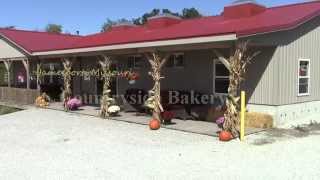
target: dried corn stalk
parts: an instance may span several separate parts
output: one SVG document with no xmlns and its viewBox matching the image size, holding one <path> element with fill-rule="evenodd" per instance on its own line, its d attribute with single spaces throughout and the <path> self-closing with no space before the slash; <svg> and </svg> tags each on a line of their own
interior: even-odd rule
<svg viewBox="0 0 320 180">
<path fill-rule="evenodd" d="M 64 68 L 63 73 L 64 82 L 63 99 L 64 108 L 67 112 L 69 110 L 67 105 L 68 99 L 69 101 L 72 95 L 71 84 L 72 77 L 71 76 L 72 63 L 69 59 L 65 58 L 64 60 L 63 58 L 63 64 Z"/>
<path fill-rule="evenodd" d="M 240 84 L 244 81 L 244 77 L 246 73 L 248 65 L 250 64 L 253 58 L 259 54 L 259 52 L 257 52 L 250 54 L 247 53 L 248 47 L 248 42 L 241 42 L 237 44 L 236 49 L 233 55 L 229 59 L 225 59 L 221 53 L 214 49 L 214 53 L 230 72 L 229 79 L 229 83 L 228 94 L 226 102 L 227 109 L 225 113 L 225 121 L 223 127 L 223 129 L 232 133 L 235 138 L 239 135 L 240 121 L 240 99 L 239 95 L 240 89 Z"/>
<path fill-rule="evenodd" d="M 149 73 L 152 78 L 154 82 L 154 86 L 153 86 L 152 90 L 149 91 L 149 97 L 147 101 L 146 102 L 146 106 L 153 110 L 153 118 L 158 120 L 162 123 L 161 112 L 163 112 L 163 108 L 161 104 L 161 97 L 160 95 L 161 91 L 161 87 L 160 82 L 163 77 L 161 75 L 161 70 L 164 65 L 167 61 L 170 55 L 169 54 L 162 56 L 158 53 L 153 53 L 151 54 L 146 54 L 146 56 L 151 66 L 152 71 L 150 72 Z"/>
<path fill-rule="evenodd" d="M 115 100 L 109 96 L 111 92 L 110 88 L 112 77 L 113 76 L 111 70 L 111 62 L 112 64 L 110 57 L 102 55 L 102 60 L 98 61 L 101 66 L 103 74 L 102 73 L 102 78 L 104 82 L 103 87 L 103 92 L 101 100 L 101 106 L 100 115 L 102 118 L 106 118 L 109 117 L 108 110 L 109 106 L 115 103 Z"/>
</svg>

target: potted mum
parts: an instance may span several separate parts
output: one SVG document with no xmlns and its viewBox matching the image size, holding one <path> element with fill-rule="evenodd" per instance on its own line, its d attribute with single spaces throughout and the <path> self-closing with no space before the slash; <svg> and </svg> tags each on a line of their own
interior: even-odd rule
<svg viewBox="0 0 320 180">
<path fill-rule="evenodd" d="M 216 121 L 216 125 L 217 124 L 219 128 L 222 128 L 225 120 L 224 116 L 221 116 L 223 117 L 219 117 Z"/>
<path fill-rule="evenodd" d="M 173 117 L 174 119 L 174 113 L 171 111 L 164 111 L 162 114 L 162 119 L 163 117 L 164 124 L 171 124 L 172 122 Z"/>
<path fill-rule="evenodd" d="M 71 98 L 71 99 L 67 101 L 67 108 L 70 110 L 78 110 L 79 108 L 80 106 L 81 108 L 82 104 L 81 100 L 80 100 L 76 98 Z"/>
<path fill-rule="evenodd" d="M 118 116 L 120 111 L 121 110 L 119 106 L 115 105 L 113 105 L 108 108 L 108 112 L 109 116 L 114 116 L 112 117 L 117 116 Z"/>
</svg>

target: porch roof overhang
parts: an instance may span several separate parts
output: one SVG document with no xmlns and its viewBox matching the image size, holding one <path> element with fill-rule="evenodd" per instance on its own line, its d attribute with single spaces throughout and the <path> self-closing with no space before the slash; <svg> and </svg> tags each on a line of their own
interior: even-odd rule
<svg viewBox="0 0 320 180">
<path fill-rule="evenodd" d="M 94 47 L 80 48 L 61 50 L 57 50 L 41 52 L 35 52 L 31 54 L 34 56 L 44 56 L 67 55 L 71 55 L 85 53 L 98 53 L 116 51 L 126 50 L 130 50 L 134 49 L 137 53 L 139 51 L 136 49 L 142 49 L 139 52 L 156 50 L 160 48 L 179 46 L 183 49 L 187 48 L 182 46 L 191 46 L 194 48 L 198 49 L 202 47 L 204 50 L 208 45 L 208 43 L 223 43 L 237 40 L 236 34 L 227 34 L 225 35 L 219 35 L 202 37 L 186 38 L 169 40 L 165 40 L 145 42 L 132 43 L 120 44 L 101 46 Z M 194 47 L 198 45 L 200 47 Z M 180 49 L 178 48 L 172 48 L 175 49 Z"/>
<path fill-rule="evenodd" d="M 37 56 L 41 57 L 56 56 L 76 56 L 83 53 L 89 54 L 106 53 L 123 52 L 135 50 L 140 51 L 148 49 L 153 49 L 157 50 L 170 47 L 175 48 L 194 45 L 199 47 L 204 44 L 209 43 L 217 45 L 227 42 L 231 42 L 238 39 L 242 39 L 263 34 L 289 30 L 293 29 L 315 18 L 320 16 L 320 1 L 307 2 L 276 7 L 267 8 L 263 7 L 263 11 L 243 17 L 236 14 L 242 15 L 243 7 L 233 6 L 230 18 L 230 7 L 226 7 L 228 12 L 220 15 L 185 20 L 181 20 L 177 23 L 159 27 L 150 26 L 149 24 L 127 28 L 116 28 L 109 31 L 85 36 L 72 35 L 68 34 L 59 34 L 44 32 L 30 31 L 0 28 L 0 35 L 16 48 L 28 56 Z M 248 3 L 245 8 L 252 8 L 253 4 Z"/>
</svg>

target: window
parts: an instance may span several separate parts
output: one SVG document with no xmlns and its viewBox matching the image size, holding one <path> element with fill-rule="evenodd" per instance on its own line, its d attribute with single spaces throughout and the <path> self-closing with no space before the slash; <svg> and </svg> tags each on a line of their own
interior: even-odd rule
<svg viewBox="0 0 320 180">
<path fill-rule="evenodd" d="M 299 59 L 299 64 L 298 81 L 298 96 L 300 96 L 309 95 L 310 83 L 310 60 L 308 59 Z"/>
<path fill-rule="evenodd" d="M 129 56 L 128 59 L 128 63 L 127 65 L 129 69 L 138 69 L 142 67 L 142 62 L 143 64 L 142 57 L 140 55 L 137 55 L 133 56 Z"/>
<path fill-rule="evenodd" d="M 229 71 L 219 60 L 215 60 L 214 67 L 214 77 L 215 77 L 214 81 L 214 85 L 215 93 L 227 94 L 228 93 L 229 81 Z"/>
<path fill-rule="evenodd" d="M 170 57 L 167 63 L 166 62 L 166 67 L 170 67 L 171 69 L 171 67 L 176 68 L 183 68 L 185 66 L 184 59 L 184 54 L 182 53 L 178 53 L 174 54 L 171 56 Z"/>
</svg>

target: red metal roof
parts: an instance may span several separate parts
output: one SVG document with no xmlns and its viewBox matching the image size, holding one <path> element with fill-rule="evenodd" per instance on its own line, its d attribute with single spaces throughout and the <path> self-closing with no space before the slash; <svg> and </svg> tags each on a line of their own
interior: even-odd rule
<svg viewBox="0 0 320 180">
<path fill-rule="evenodd" d="M 256 10 L 253 4 L 245 4 L 235 8 L 230 6 L 225 8 L 229 15 L 212 16 L 195 19 L 178 21 L 175 23 L 170 23 L 168 26 L 156 28 L 150 25 L 129 27 L 125 28 L 118 28 L 107 32 L 84 36 L 60 35 L 48 33 L 16 30 L 12 30 L 0 29 L 0 33 L 25 49 L 30 52 L 38 52 L 80 48 L 131 43 L 187 38 L 231 34 L 235 33 L 238 37 L 284 30 L 294 28 L 303 23 L 311 19 L 320 15 L 320 1 L 309 2 L 269 8 L 263 10 L 260 5 Z M 251 8 L 250 12 L 242 12 L 247 8 Z M 238 17 L 235 15 L 239 13 Z"/>
<path fill-rule="evenodd" d="M 8 29 L 0 29 L 0 34 L 4 35 L 7 38 L 11 41 L 22 47 L 24 49 L 31 53 L 34 52 L 40 51 L 44 51 L 58 49 L 70 48 L 75 42 L 81 38 L 83 37 L 81 36 L 77 36 L 62 34 L 49 33 L 45 32 L 29 31 L 22 30 Z"/>
</svg>

